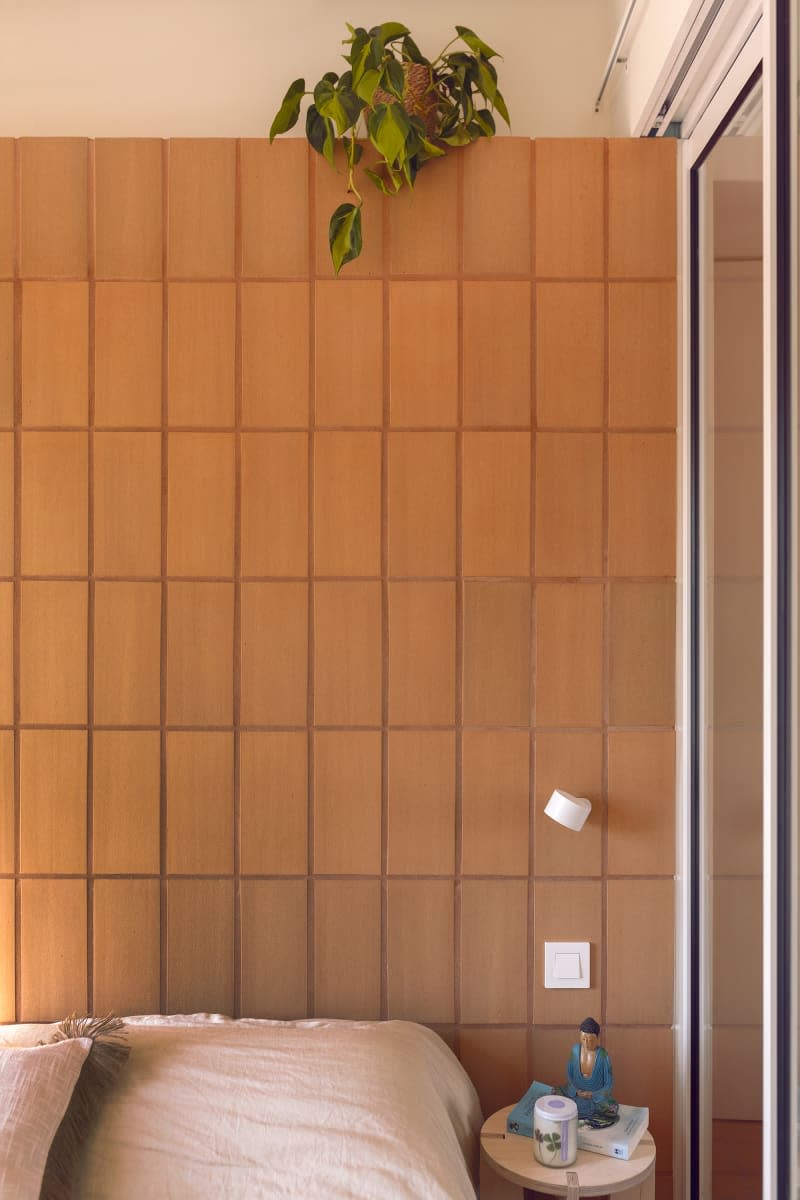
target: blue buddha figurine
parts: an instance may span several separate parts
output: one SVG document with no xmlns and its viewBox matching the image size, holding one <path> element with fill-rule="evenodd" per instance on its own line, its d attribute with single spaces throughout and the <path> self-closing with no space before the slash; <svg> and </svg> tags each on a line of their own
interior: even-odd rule
<svg viewBox="0 0 800 1200">
<path fill-rule="evenodd" d="M 613 1075 L 610 1057 L 604 1048 L 599 1045 L 600 1025 L 589 1016 L 579 1026 L 579 1042 L 572 1047 L 567 1067 L 567 1082 L 562 1092 L 577 1103 L 579 1118 L 597 1127 L 612 1125 L 618 1118 L 618 1105 L 613 1096 Z"/>
</svg>

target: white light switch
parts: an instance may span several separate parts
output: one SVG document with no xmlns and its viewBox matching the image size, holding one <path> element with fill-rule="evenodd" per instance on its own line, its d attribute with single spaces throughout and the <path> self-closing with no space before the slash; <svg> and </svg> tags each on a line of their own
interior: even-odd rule
<svg viewBox="0 0 800 1200">
<path fill-rule="evenodd" d="M 586 989 L 590 987 L 590 943 L 565 943 L 545 942 L 545 961 L 544 984 L 545 988 L 561 988 Z"/>
</svg>

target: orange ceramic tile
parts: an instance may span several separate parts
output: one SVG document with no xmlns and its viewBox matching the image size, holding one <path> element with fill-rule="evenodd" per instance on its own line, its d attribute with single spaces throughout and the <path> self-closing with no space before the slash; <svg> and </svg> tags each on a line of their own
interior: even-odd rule
<svg viewBox="0 0 800 1200">
<path fill-rule="evenodd" d="M 236 147 L 233 139 L 209 138 L 177 138 L 169 142 L 168 233 L 168 271 L 171 278 L 198 278 L 231 277 L 234 273 Z"/>
<path fill-rule="evenodd" d="M 243 583 L 241 599 L 241 720 L 243 724 L 305 725 L 307 719 L 308 657 L 308 583 Z"/>
<path fill-rule="evenodd" d="M 763 620 L 762 580 L 757 579 L 717 579 L 714 584 L 712 602 L 714 649 L 710 681 L 715 724 L 721 728 L 737 726 L 751 731 L 762 726 L 762 698 L 761 689 L 763 654 L 762 638 Z"/>
<path fill-rule="evenodd" d="M 355 1019 L 376 1019 L 380 1014 L 380 880 L 317 880 L 314 885 L 314 1015 Z"/>
<path fill-rule="evenodd" d="M 145 1013 L 158 1011 L 160 1007 L 160 890 L 158 880 L 95 880 L 93 887 L 93 1009 L 99 1012 Z"/>
<path fill-rule="evenodd" d="M 447 1023 L 453 1021 L 454 1007 L 453 962 L 454 958 L 454 886 L 452 880 L 391 880 L 388 885 L 388 1017 L 392 1019 Z"/>
<path fill-rule="evenodd" d="M 166 736 L 166 869 L 171 874 L 230 874 L 233 870 L 233 833 L 234 749 L 232 732 L 195 732 L 169 731 Z"/>
<path fill-rule="evenodd" d="M 173 582 L 168 585 L 167 608 L 167 681 L 166 712 L 168 724 L 185 725 L 230 725 L 233 715 L 233 585 L 228 583 L 189 583 Z"/>
<path fill-rule="evenodd" d="M 576 576 L 599 576 L 603 574 L 603 434 L 570 433 L 540 433 L 536 435 L 535 554 L 536 575 L 541 577 Z"/>
<path fill-rule="evenodd" d="M 713 331 L 709 331 L 713 347 L 714 392 L 719 397 L 724 397 L 724 424 L 725 428 L 752 429 L 762 423 L 763 390 L 762 386 L 763 360 L 761 337 L 763 303 L 763 265 L 760 252 L 757 259 L 720 262 L 715 270 Z M 659 287 L 672 293 L 672 285 L 653 285 L 654 290 Z M 675 303 L 667 315 L 674 321 Z"/>
<path fill-rule="evenodd" d="M 461 1020 L 466 1023 L 504 1024 L 527 1021 L 528 968 L 527 961 L 528 888 L 527 880 L 486 881 L 465 880 L 461 887 L 461 923 L 460 938 L 461 968 Z"/>
<path fill-rule="evenodd" d="M 717 576 L 756 576 L 761 573 L 763 558 L 763 437 L 762 430 L 740 431 L 718 429 L 708 436 L 714 466 L 709 465 L 709 515 L 714 524 L 708 535 L 714 541 L 714 571 Z"/>
<path fill-rule="evenodd" d="M 24 425 L 85 425 L 88 420 L 88 285 L 84 283 L 27 282 L 22 289 L 22 420 Z"/>
<path fill-rule="evenodd" d="M 241 883 L 241 1011 L 243 1016 L 288 1020 L 302 1018 L 307 1015 L 307 882 L 303 880 L 253 881 Z"/>
<path fill-rule="evenodd" d="M 0 427 L 11 428 L 14 420 L 14 283 L 0 283 Z"/>
<path fill-rule="evenodd" d="M 84 138 L 22 138 L 19 143 L 21 181 L 20 186 L 20 272 L 23 277 L 69 277 L 86 278 L 88 267 L 87 243 L 88 145 Z"/>
<path fill-rule="evenodd" d="M 393 275 L 456 275 L 458 268 L 458 226 L 456 220 L 441 220 L 441 213 L 456 213 L 459 201 L 458 155 L 452 155 L 427 164 L 418 188 L 404 190 L 386 207 L 390 225 L 390 270 Z"/>
<path fill-rule="evenodd" d="M 168 296 L 168 403 L 169 423 L 173 426 L 231 426 L 234 422 L 235 334 L 235 285 L 226 283 L 179 283 L 170 285 Z"/>
<path fill-rule="evenodd" d="M 245 426 L 278 427 L 309 427 L 309 325 L 310 295 L 308 283 L 244 283 L 241 288 L 242 370 L 242 421 Z"/>
<path fill-rule="evenodd" d="M 465 426 L 530 426 L 532 409 L 531 388 L 531 285 L 527 282 L 501 281 L 467 282 L 463 285 L 463 414 Z"/>
<path fill-rule="evenodd" d="M 468 576 L 529 576 L 530 568 L 531 441 L 528 433 L 480 433 L 465 433 L 463 440 L 463 482 L 462 505 L 463 537 L 463 571 Z"/>
<path fill-rule="evenodd" d="M 745 729 L 738 725 L 730 729 L 714 728 L 712 742 L 712 776 L 715 792 L 724 798 L 724 804 L 712 804 L 709 868 L 712 874 L 757 875 L 762 871 L 763 853 L 762 769 L 763 749 L 761 728 Z"/>
<path fill-rule="evenodd" d="M 163 245 L 162 230 L 162 140 L 154 138 L 100 138 L 95 140 L 96 246 L 96 271 L 98 279 L 160 279 L 162 274 Z"/>
<path fill-rule="evenodd" d="M 675 710 L 675 584 L 664 582 L 617 582 L 610 586 L 610 653 L 609 720 L 612 725 L 673 725 Z"/>
<path fill-rule="evenodd" d="M 762 910 L 763 879 L 717 878 L 711 882 L 711 912 L 708 926 L 711 940 L 712 1020 L 715 1025 L 761 1025 L 763 1019 L 762 1000 L 763 923 Z"/>
<path fill-rule="evenodd" d="M 99 724 L 142 725 L 159 723 L 160 709 L 161 651 L 161 587 L 160 583 L 116 582 L 98 581 L 95 586 L 94 635 L 94 682 L 93 697 L 94 719 Z"/>
<path fill-rule="evenodd" d="M 454 575 L 455 570 L 455 548 L 456 514 L 455 508 L 456 440 L 453 433 L 390 433 L 387 443 L 388 495 L 388 567 L 390 576 Z"/>
<path fill-rule="evenodd" d="M 357 731 L 318 731 L 314 738 L 314 871 L 318 874 L 379 874 L 381 861 L 381 736 L 379 732 Z"/>
<path fill-rule="evenodd" d="M 590 282 L 545 282 L 536 286 L 536 413 L 539 427 L 595 427 L 603 425 L 605 361 L 605 301 L 603 284 Z"/>
<path fill-rule="evenodd" d="M 505 725 L 528 726 L 531 715 L 531 592 L 529 584 L 520 582 L 467 582 L 464 586 L 464 672 L 463 719 L 467 725 Z"/>
<path fill-rule="evenodd" d="M 233 433 L 170 433 L 168 450 L 167 571 L 172 576 L 232 576 L 234 571 L 235 480 L 235 441 Z"/>
<path fill-rule="evenodd" d="M 162 285 L 158 283 L 134 282 L 109 282 L 96 284 L 95 308 L 95 422 L 97 426 L 160 427 L 162 414 Z"/>
<path fill-rule="evenodd" d="M 609 198 L 608 229 L 608 272 L 611 277 L 643 277 L 674 278 L 677 269 L 676 228 L 677 174 L 675 139 L 662 138 L 611 139 L 608 144 Z"/>
<path fill-rule="evenodd" d="M 534 863 L 536 876 L 600 876 L 602 867 L 603 798 L 603 746 L 601 733 L 542 732 L 535 735 L 534 842 Z M 551 793 L 557 788 L 588 799 L 593 804 L 593 811 L 579 838 L 543 813 Z"/>
<path fill-rule="evenodd" d="M 455 734 L 447 731 L 395 731 L 388 734 L 388 869 L 391 874 L 452 874 L 454 869 L 455 824 Z"/>
<path fill-rule="evenodd" d="M 27 432 L 22 434 L 21 475 L 21 569 L 26 575 L 86 575 L 88 560 L 88 436 L 83 432 Z"/>
<path fill-rule="evenodd" d="M 308 572 L 308 435 L 304 433 L 246 433 L 241 436 L 241 571 L 243 576 L 305 576 Z"/>
<path fill-rule="evenodd" d="M 609 880 L 607 886 L 607 991 L 606 1014 L 610 1024 L 671 1024 L 673 1015 L 673 981 L 674 883 L 670 879 Z"/>
<path fill-rule="evenodd" d="M 157 730 L 96 730 L 93 735 L 93 765 L 92 788 L 93 814 L 93 869 L 100 874 L 157 874 L 160 867 L 160 844 L 161 736 Z"/>
<path fill-rule="evenodd" d="M 87 791 L 87 734 L 81 730 L 21 730 L 20 738 L 20 870 L 26 873 L 83 873 L 86 868 Z"/>
<path fill-rule="evenodd" d="M 172 880 L 167 884 L 167 962 L 166 966 L 167 1012 L 187 1013 L 191 1012 L 232 1013 L 234 997 L 234 889 L 232 880 Z M 202 940 L 197 937 L 198 928 L 203 930 Z"/>
<path fill-rule="evenodd" d="M 240 141 L 241 171 L 241 222 L 242 272 L 245 277 L 306 276 L 309 271 L 309 232 L 308 199 L 309 189 L 308 146 L 304 140 L 293 138 L 269 144 L 264 138 L 247 138 Z"/>
<path fill-rule="evenodd" d="M 0 730 L 0 874 L 10 874 L 14 872 L 15 852 L 15 820 L 14 811 L 15 805 L 14 788 L 15 766 L 14 741 L 14 733 L 11 729 Z"/>
<path fill-rule="evenodd" d="M 531 139 L 504 136 L 496 139 L 479 139 L 463 157 L 463 268 L 466 274 L 494 275 L 529 275 L 531 268 Z"/>
<path fill-rule="evenodd" d="M 569 880 L 565 881 L 537 881 L 534 887 L 534 943 L 533 986 L 534 1021 L 537 1025 L 570 1022 L 578 1026 L 588 1013 L 600 1012 L 603 986 L 602 882 Z M 588 941 L 590 945 L 590 987 L 586 989 L 547 989 L 544 985 L 545 941 Z"/>
<path fill-rule="evenodd" d="M 459 1058 L 477 1089 L 483 1113 L 486 1117 L 500 1108 L 517 1102 L 525 1092 L 530 1083 L 526 1052 L 526 1033 L 525 1029 L 482 1028 L 460 1028 L 459 1033 Z"/>
<path fill-rule="evenodd" d="M 676 422 L 677 398 L 677 310 L 676 284 L 670 282 L 627 282 L 609 284 L 609 422 L 612 427 L 674 427 Z"/>
<path fill-rule="evenodd" d="M 15 272 L 16 189 L 14 185 L 15 173 L 15 143 L 13 138 L 0 138 L 0 277 L 11 278 Z"/>
<path fill-rule="evenodd" d="M 20 1007 L 17 1018 L 23 1021 L 51 1021 L 57 1013 L 87 1012 L 87 901 L 85 880 L 69 879 L 25 879 L 19 884 L 20 938 Z"/>
<path fill-rule="evenodd" d="M 381 585 L 376 582 L 334 582 L 314 584 L 314 722 L 319 725 L 375 725 L 380 723 L 382 710 L 382 650 Z"/>
<path fill-rule="evenodd" d="M 244 731 L 240 740 L 240 867 L 243 874 L 306 874 L 308 866 L 308 751 L 306 731 L 256 732 Z"/>
<path fill-rule="evenodd" d="M 530 739 L 527 732 L 468 731 L 463 734 L 462 766 L 462 873 L 481 875 L 528 875 L 529 855 L 529 821 Z"/>
<path fill-rule="evenodd" d="M 613 575 L 650 575 L 673 576 L 675 572 L 676 548 L 676 445 L 675 434 L 613 434 L 609 436 L 609 573 Z"/>
<path fill-rule="evenodd" d="M 11 725 L 14 721 L 14 699 L 13 638 L 14 585 L 9 582 L 0 584 L 0 722 Z"/>
<path fill-rule="evenodd" d="M 389 584 L 388 716 L 391 725 L 448 725 L 455 721 L 456 594 L 455 584 L 434 582 L 410 583 L 402 582 Z"/>
<path fill-rule="evenodd" d="M 50 724 L 82 724 L 87 718 L 87 584 L 79 582 L 29 582 L 22 583 L 20 628 L 20 718 L 23 723 Z"/>
<path fill-rule="evenodd" d="M 603 589 L 600 583 L 540 583 L 536 589 L 536 658 L 535 699 L 536 721 L 538 726 L 599 726 L 603 718 Z"/>
<path fill-rule="evenodd" d="M 0 433 L 0 575 L 14 575 L 14 433 Z"/>
<path fill-rule="evenodd" d="M 577 1040 L 578 1031 L 573 1024 L 554 1027 L 534 1024 L 530 1032 L 530 1053 L 533 1066 L 533 1073 L 538 1080 L 550 1082 L 554 1085 L 563 1084 L 567 1078 L 567 1064 L 572 1046 Z M 601 1033 L 601 1040 L 605 1043 L 606 1037 L 604 1029 Z"/>
<path fill-rule="evenodd" d="M 535 249 L 536 271 L 539 277 L 573 278 L 602 276 L 604 272 L 604 142 L 598 138 L 571 139 L 537 139 L 535 146 Z"/>
<path fill-rule="evenodd" d="M 347 191 L 347 170 L 343 154 L 337 149 L 335 170 L 318 154 L 312 152 L 313 202 L 314 222 L 312 234 L 316 275 L 330 278 L 334 273 L 329 248 L 329 225 L 332 214 L 341 203 L 352 202 L 352 197 Z M 364 168 L 373 165 L 377 156 L 367 142 L 361 165 L 356 172 L 356 185 L 364 201 L 361 212 L 363 249 L 359 257 L 344 267 L 341 278 L 374 277 L 383 274 L 384 244 L 384 199 L 369 178 L 364 175 Z"/>
<path fill-rule="evenodd" d="M 161 517 L 162 495 L 161 462 L 161 434 L 155 433 L 96 432 L 93 439 L 94 569 L 98 576 L 158 576 L 161 569 Z"/>
<path fill-rule="evenodd" d="M 657 1145 L 657 1165 L 668 1167 L 672 1161 L 673 1075 L 674 1048 L 672 1031 L 668 1028 L 614 1028 L 610 1026 L 601 1036 L 612 1059 L 615 1081 L 615 1094 L 630 1096 L 629 1103 L 648 1107 L 650 1111 L 650 1130 Z"/>
<path fill-rule="evenodd" d="M 0 880 L 0 1018 L 5 1023 L 13 1023 L 16 1018 L 15 989 L 16 974 L 15 959 L 15 883 L 13 879 Z"/>
<path fill-rule="evenodd" d="M 365 432 L 327 432 L 316 434 L 314 442 L 314 574 L 319 575 L 377 575 L 380 571 L 381 505 L 381 434 Z"/>
<path fill-rule="evenodd" d="M 675 838 L 675 735 L 671 732 L 622 732 L 609 734 L 608 791 L 608 874 L 672 874 L 674 870 Z"/>
<path fill-rule="evenodd" d="M 392 426 L 454 426 L 457 420 L 458 398 L 458 287 L 454 280 L 434 281 L 396 282 L 390 283 L 389 316 L 389 400 L 390 418 Z"/>
<path fill-rule="evenodd" d="M 383 284 L 379 281 L 338 279 L 317 281 L 314 293 L 315 321 L 315 341 L 314 354 L 315 378 L 314 418 L 316 426 L 373 426 L 381 424 L 383 408 Z"/>
</svg>

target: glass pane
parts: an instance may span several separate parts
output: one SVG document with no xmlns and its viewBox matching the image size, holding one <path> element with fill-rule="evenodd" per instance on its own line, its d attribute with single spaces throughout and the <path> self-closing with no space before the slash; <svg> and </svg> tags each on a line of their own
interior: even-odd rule
<svg viewBox="0 0 800 1200">
<path fill-rule="evenodd" d="M 705 685 L 704 812 L 706 922 L 704 956 L 708 973 L 704 1022 L 706 1030 L 706 1143 L 710 1161 L 710 1196 L 761 1196 L 762 880 L 762 435 L 762 142 L 761 85 L 751 91 L 700 169 L 702 293 L 702 428 Z"/>
</svg>

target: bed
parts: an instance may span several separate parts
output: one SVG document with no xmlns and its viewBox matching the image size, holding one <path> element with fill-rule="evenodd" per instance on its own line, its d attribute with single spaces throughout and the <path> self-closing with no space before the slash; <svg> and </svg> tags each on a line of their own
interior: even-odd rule
<svg viewBox="0 0 800 1200">
<path fill-rule="evenodd" d="M 272 1021 L 202 1014 L 189 1016 L 143 1016 L 124 1019 L 130 1056 L 103 1100 L 76 1161 L 74 1195 L 89 1200 L 147 1200 L 148 1196 L 184 1200 L 206 1197 L 300 1198 L 313 1200 L 474 1200 L 481 1112 L 474 1087 L 452 1052 L 434 1032 L 414 1023 L 328 1020 Z M 0 1028 L 0 1047 L 30 1047 L 52 1039 L 53 1026 L 19 1025 Z"/>
</svg>

